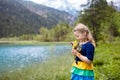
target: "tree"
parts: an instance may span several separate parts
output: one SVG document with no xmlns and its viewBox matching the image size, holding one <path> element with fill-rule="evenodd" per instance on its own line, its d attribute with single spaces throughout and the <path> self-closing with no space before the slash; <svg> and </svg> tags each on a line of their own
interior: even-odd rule
<svg viewBox="0 0 120 80">
<path fill-rule="evenodd" d="M 42 40 L 45 41 L 49 41 L 49 33 L 50 33 L 48 29 L 44 27 L 42 27 L 42 29 L 41 27 L 39 31 L 41 36 L 42 36 Z"/>
<path fill-rule="evenodd" d="M 65 35 L 68 34 L 69 30 L 70 29 L 68 24 L 66 23 L 61 23 L 59 24 L 53 28 L 55 32 L 53 36 L 54 40 L 57 41 L 61 41 L 62 39 L 62 41 L 66 38 Z"/>
<path fill-rule="evenodd" d="M 97 42 L 100 38 L 101 32 L 106 26 L 109 27 L 106 29 L 110 29 L 109 28 L 112 29 L 113 27 L 112 28 L 107 24 L 114 23 L 112 21 L 114 14 L 116 10 L 112 7 L 108 5 L 106 0 L 91 0 L 91 3 L 89 7 L 88 8 L 84 10 L 84 14 L 79 13 L 81 14 L 79 17 L 78 22 L 83 22 L 81 23 L 87 24 L 87 25 L 90 29 L 91 30 L 96 41 Z"/>
</svg>

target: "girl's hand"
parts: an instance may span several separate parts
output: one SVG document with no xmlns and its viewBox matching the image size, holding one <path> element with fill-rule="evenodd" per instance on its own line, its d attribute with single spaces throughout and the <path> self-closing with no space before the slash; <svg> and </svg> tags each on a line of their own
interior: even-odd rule
<svg viewBox="0 0 120 80">
<path fill-rule="evenodd" d="M 72 54 L 76 56 L 78 52 L 77 51 L 76 49 L 72 49 Z"/>
</svg>

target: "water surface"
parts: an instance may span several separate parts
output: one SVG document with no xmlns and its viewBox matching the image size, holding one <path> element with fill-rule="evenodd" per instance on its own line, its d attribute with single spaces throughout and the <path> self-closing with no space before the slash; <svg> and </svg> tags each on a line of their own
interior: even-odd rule
<svg viewBox="0 0 120 80">
<path fill-rule="evenodd" d="M 70 52 L 71 45 L 70 47 L 70 45 L 66 45 L 65 43 L 65 45 L 61 44 L 57 45 L 6 45 L 2 44 L 1 46 L 0 44 L 0 72 L 7 71 L 12 71 L 14 69 L 18 69 L 29 66 L 29 65 L 34 64 L 40 63 L 45 61 L 49 59 L 51 56 L 55 56 L 58 57 L 60 55 Z"/>
</svg>

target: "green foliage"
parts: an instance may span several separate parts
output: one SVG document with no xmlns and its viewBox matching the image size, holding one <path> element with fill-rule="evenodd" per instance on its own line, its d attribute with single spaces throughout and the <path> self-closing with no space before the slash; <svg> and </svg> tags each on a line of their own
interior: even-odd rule
<svg viewBox="0 0 120 80">
<path fill-rule="evenodd" d="M 20 40 L 33 40 L 34 35 L 23 35 L 18 38 Z"/>
<path fill-rule="evenodd" d="M 65 34 L 65 36 L 64 40 L 68 42 L 69 40 L 70 42 L 75 40 L 76 39 L 73 32 L 73 27 L 66 36 Z"/>
<path fill-rule="evenodd" d="M 49 35 L 50 33 L 48 29 L 44 27 L 40 28 L 40 33 L 42 37 L 42 41 L 49 41 Z"/>
<path fill-rule="evenodd" d="M 41 38 L 44 36 L 40 35 L 34 35 L 33 40 L 40 41 L 44 40 Z"/>
<path fill-rule="evenodd" d="M 68 25 L 67 23 L 61 23 L 48 30 L 47 28 L 44 27 L 43 28 L 40 28 L 40 34 L 42 37 L 41 37 L 42 41 L 65 41 L 69 39 L 69 42 L 71 39 L 74 39 L 74 37 L 71 37 L 71 31 L 73 36 L 73 32 L 72 31 L 73 28 Z M 71 38 L 70 37 L 71 37 Z"/>
<path fill-rule="evenodd" d="M 104 38 L 108 38 L 105 40 L 109 40 L 107 41 L 112 41 L 111 39 L 114 37 L 119 36 L 120 32 L 118 31 L 119 25 L 118 25 L 120 22 L 119 23 L 120 17 L 117 16 L 120 16 L 120 13 L 116 11 L 113 5 L 110 6 L 108 5 L 106 0 L 92 0 L 91 3 L 91 4 L 89 8 L 84 10 L 84 14 L 81 14 L 82 12 L 80 14 L 78 21 L 76 23 L 82 22 L 83 23 L 87 25 L 88 25 L 88 26 L 92 32 L 94 37 L 96 41 L 103 40 L 104 40 L 106 39 Z"/>
<path fill-rule="evenodd" d="M 71 28 L 70 27 L 68 24 L 64 24 L 62 23 L 60 24 L 59 24 L 53 28 L 55 33 L 54 32 L 53 37 L 55 41 L 59 41 L 63 40 L 64 42 L 64 39 L 68 36 L 64 36 L 68 34 Z"/>
<path fill-rule="evenodd" d="M 111 44 L 99 43 L 99 45 L 96 50 L 94 65 L 95 67 L 95 76 L 96 80 L 119 80 L 120 78 L 119 73 L 120 75 L 119 69 L 120 61 L 119 63 L 120 58 L 120 54 L 119 51 L 120 53 L 119 47 L 120 49 L 119 43 L 120 45 L 120 42 L 116 42 L 115 44 L 115 42 Z"/>
</svg>

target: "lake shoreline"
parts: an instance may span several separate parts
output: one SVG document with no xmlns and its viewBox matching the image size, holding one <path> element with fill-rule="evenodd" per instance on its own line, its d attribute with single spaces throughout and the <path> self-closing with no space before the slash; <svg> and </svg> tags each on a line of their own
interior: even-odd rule
<svg viewBox="0 0 120 80">
<path fill-rule="evenodd" d="M 36 41 L 28 40 L 30 41 L 25 40 L 23 41 L 0 41 L 0 44 L 14 44 L 23 45 L 27 44 L 32 45 L 38 45 L 47 44 L 45 45 L 50 44 L 69 44 L 71 42 L 44 42 Z"/>
</svg>

